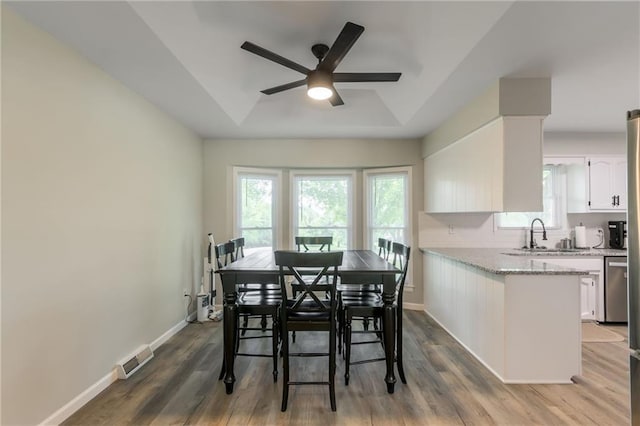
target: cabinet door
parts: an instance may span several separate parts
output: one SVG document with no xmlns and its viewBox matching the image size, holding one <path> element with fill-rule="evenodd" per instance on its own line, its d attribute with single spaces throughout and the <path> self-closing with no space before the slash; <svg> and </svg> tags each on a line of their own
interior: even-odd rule
<svg viewBox="0 0 640 426">
<path fill-rule="evenodd" d="M 617 203 L 616 208 L 626 210 L 627 208 L 627 161 L 626 157 L 618 157 L 612 160 L 613 164 L 612 169 L 613 179 L 612 189 L 614 194 L 617 198 Z"/>
<path fill-rule="evenodd" d="M 611 210 L 615 208 L 615 202 L 613 190 L 613 167 L 612 160 L 608 158 L 592 158 L 589 162 L 589 206 L 590 210 Z"/>
<path fill-rule="evenodd" d="M 595 303 L 596 293 L 595 280 L 593 276 L 581 277 L 581 319 L 586 320 L 593 320 L 596 318 L 595 311 Z"/>
</svg>

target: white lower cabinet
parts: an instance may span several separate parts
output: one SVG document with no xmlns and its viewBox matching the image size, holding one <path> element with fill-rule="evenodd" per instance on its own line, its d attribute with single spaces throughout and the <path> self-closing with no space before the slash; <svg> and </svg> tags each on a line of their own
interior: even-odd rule
<svg viewBox="0 0 640 426">
<path fill-rule="evenodd" d="M 589 275 L 581 278 L 581 320 L 596 320 L 596 284 L 598 277 L 597 275 Z"/>
<path fill-rule="evenodd" d="M 579 257 L 571 256 L 565 257 L 555 256 L 548 258 L 538 258 L 536 259 L 544 262 L 567 267 L 589 271 L 589 274 L 581 278 L 581 319 L 586 320 L 597 320 L 599 321 L 603 319 L 603 306 L 601 302 L 602 298 L 603 281 L 604 277 L 603 272 L 603 257 Z"/>
</svg>

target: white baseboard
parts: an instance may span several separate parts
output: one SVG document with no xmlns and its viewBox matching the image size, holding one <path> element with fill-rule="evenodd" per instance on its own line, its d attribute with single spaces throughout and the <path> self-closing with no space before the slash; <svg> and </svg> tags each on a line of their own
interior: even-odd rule
<svg viewBox="0 0 640 426">
<path fill-rule="evenodd" d="M 117 371 L 115 367 L 104 376 L 66 404 L 40 423 L 40 426 L 59 425 L 101 392 L 118 379 Z M 153 351 L 154 351 L 182 329 L 188 324 L 184 319 L 177 324 L 164 333 L 150 344 Z M 187 321 L 193 321 L 197 315 L 195 311 L 187 317 Z M 118 362 L 115 360 L 114 365 Z"/>
<path fill-rule="evenodd" d="M 408 310 L 423 311 L 424 311 L 424 306 L 423 304 L 415 303 L 409 303 L 405 302 L 404 304 L 403 302 L 403 308 Z"/>
<path fill-rule="evenodd" d="M 164 343 L 170 338 L 176 334 L 181 330 L 187 325 L 187 321 L 193 321 L 196 317 L 197 313 L 193 312 L 187 316 L 187 319 L 180 322 L 171 328 L 156 339 L 150 344 L 151 347 L 154 352 Z"/>
</svg>

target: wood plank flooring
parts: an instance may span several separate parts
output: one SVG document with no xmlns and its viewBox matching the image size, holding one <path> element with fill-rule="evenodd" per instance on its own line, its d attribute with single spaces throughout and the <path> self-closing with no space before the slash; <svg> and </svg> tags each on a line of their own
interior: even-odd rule
<svg viewBox="0 0 640 426">
<path fill-rule="evenodd" d="M 628 369 L 628 345 L 625 327 L 607 327 L 626 336 L 624 342 L 608 343 L 583 343 L 583 374 L 571 385 L 504 385 L 423 312 L 405 311 L 405 370 L 409 384 L 403 385 L 398 378 L 395 394 L 388 394 L 383 380 L 384 362 L 352 366 L 349 387 L 344 385 L 344 363 L 338 358 L 337 381 L 337 412 L 330 412 L 328 388 L 319 386 L 291 387 L 287 412 L 281 413 L 282 370 L 277 383 L 273 383 L 270 358 L 239 357 L 236 366 L 236 385 L 233 395 L 225 395 L 224 385 L 218 378 L 222 349 L 222 323 L 191 324 L 157 350 L 155 358 L 129 379 L 116 382 L 68 419 L 64 425 L 159 425 L 178 424 L 201 425 L 483 425 L 624 425 L 629 424 Z M 292 380 L 326 380 L 327 358 L 292 359 Z M 306 350 L 326 343 L 325 334 L 299 334 L 293 346 L 303 346 Z M 375 352 L 382 353 L 378 346 L 360 345 L 354 348 L 353 359 Z M 251 348 L 269 350 L 269 339 L 250 340 Z"/>
</svg>

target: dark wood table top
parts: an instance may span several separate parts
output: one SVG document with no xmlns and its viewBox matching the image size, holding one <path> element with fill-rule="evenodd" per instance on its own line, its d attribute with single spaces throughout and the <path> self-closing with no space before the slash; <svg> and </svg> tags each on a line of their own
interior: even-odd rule
<svg viewBox="0 0 640 426">
<path fill-rule="evenodd" d="M 397 274 L 400 271 L 390 263 L 379 256 L 374 252 L 370 250 L 343 250 L 343 262 L 339 269 L 339 275 L 351 273 Z M 252 249 L 246 256 L 220 269 L 218 272 L 222 274 L 226 272 L 278 272 L 278 266 L 276 265 L 272 249 L 268 248 Z"/>
</svg>

